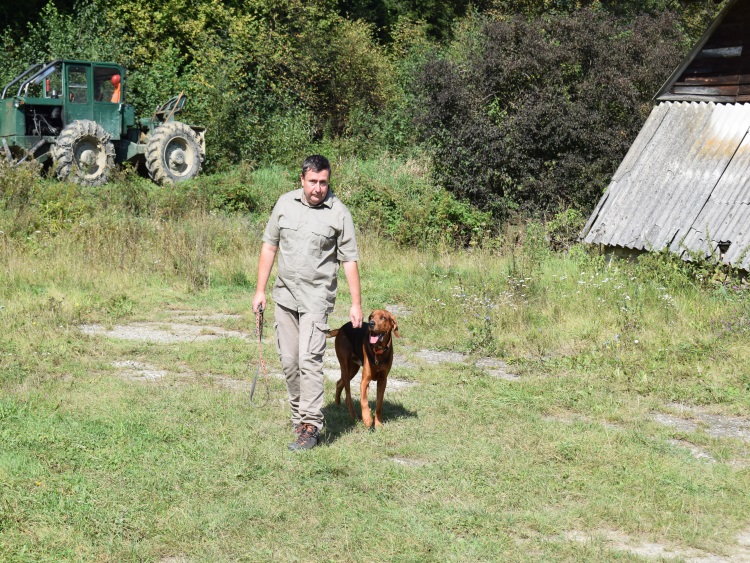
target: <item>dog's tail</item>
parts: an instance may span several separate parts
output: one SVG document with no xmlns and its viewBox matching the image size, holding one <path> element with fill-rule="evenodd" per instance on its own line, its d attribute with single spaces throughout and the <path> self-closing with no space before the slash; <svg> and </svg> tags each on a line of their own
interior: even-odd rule
<svg viewBox="0 0 750 563">
<path fill-rule="evenodd" d="M 339 329 L 331 329 L 333 330 L 329 330 L 326 332 L 326 336 L 329 338 L 337 336 L 338 332 L 339 334 Z"/>
</svg>

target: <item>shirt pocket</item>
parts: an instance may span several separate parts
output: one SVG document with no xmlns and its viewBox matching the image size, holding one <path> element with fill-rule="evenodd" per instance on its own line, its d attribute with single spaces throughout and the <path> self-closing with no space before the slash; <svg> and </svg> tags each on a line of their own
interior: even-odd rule
<svg viewBox="0 0 750 563">
<path fill-rule="evenodd" d="M 284 218 L 280 218 L 279 223 L 279 247 L 281 252 L 287 254 L 293 254 L 297 253 L 298 243 L 298 228 L 297 224 L 292 222 L 288 219 Z"/>
<path fill-rule="evenodd" d="M 308 250 L 314 256 L 319 258 L 331 252 L 336 247 L 336 233 L 335 229 L 329 226 L 321 224 L 312 224 L 310 227 L 310 237 Z"/>
</svg>

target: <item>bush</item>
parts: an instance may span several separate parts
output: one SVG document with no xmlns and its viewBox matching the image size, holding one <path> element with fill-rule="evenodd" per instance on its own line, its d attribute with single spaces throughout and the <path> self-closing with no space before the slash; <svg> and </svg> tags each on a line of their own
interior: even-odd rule
<svg viewBox="0 0 750 563">
<path fill-rule="evenodd" d="M 433 150 L 436 181 L 454 193 L 504 218 L 514 211 L 542 215 L 568 208 L 588 210 L 595 204 L 651 109 L 651 97 L 679 60 L 681 35 L 674 16 L 668 12 L 657 17 L 641 16 L 626 24 L 603 12 L 583 10 L 571 16 L 552 16 L 529 21 L 520 18 L 504 21 L 491 21 L 479 18 L 469 24 L 444 56 L 434 56 L 424 65 L 417 81 L 422 111 L 417 115 L 423 138 Z"/>
<path fill-rule="evenodd" d="M 491 222 L 488 214 L 477 210 L 467 203 L 459 201 L 444 190 L 429 183 L 427 166 L 416 160 L 406 162 L 385 158 L 366 161 L 348 160 L 333 176 L 337 194 L 351 210 L 355 223 L 360 229 L 388 237 L 400 244 L 421 247 L 437 244 L 446 244 L 452 246 L 463 246 L 480 243 L 489 234 Z"/>
<path fill-rule="evenodd" d="M 39 174 L 40 168 L 37 162 L 33 160 L 14 166 L 4 158 L 0 158 L 0 205 L 2 209 L 17 208 L 27 204 L 32 197 L 36 186 L 40 178 Z"/>
</svg>

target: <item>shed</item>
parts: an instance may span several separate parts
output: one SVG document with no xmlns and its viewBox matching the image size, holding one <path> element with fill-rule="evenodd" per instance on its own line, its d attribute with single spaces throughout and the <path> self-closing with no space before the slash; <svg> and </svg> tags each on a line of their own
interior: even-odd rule
<svg viewBox="0 0 750 563">
<path fill-rule="evenodd" d="M 734 267 L 750 271 L 750 106 L 750 0 L 730 0 L 701 39 L 655 97 L 657 103 L 585 226 L 581 236 L 585 242 L 632 252 L 669 249 L 686 259 L 696 255 L 715 256 Z"/>
</svg>

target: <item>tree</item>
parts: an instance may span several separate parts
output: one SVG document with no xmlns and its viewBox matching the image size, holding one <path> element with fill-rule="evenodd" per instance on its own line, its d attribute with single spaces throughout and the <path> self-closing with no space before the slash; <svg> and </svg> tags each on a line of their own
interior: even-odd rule
<svg viewBox="0 0 750 563">
<path fill-rule="evenodd" d="M 436 180 L 453 192 L 501 216 L 516 210 L 541 214 L 572 206 L 587 210 L 596 202 L 651 109 L 651 96 L 680 60 L 682 36 L 674 14 L 665 13 L 656 17 L 641 15 L 628 23 L 602 11 L 585 9 L 570 15 L 556 15 L 530 20 L 518 17 L 500 22 L 479 18 L 465 28 L 451 50 L 426 62 L 416 84 L 420 97 L 418 121 L 424 140 L 432 150 Z"/>
</svg>

